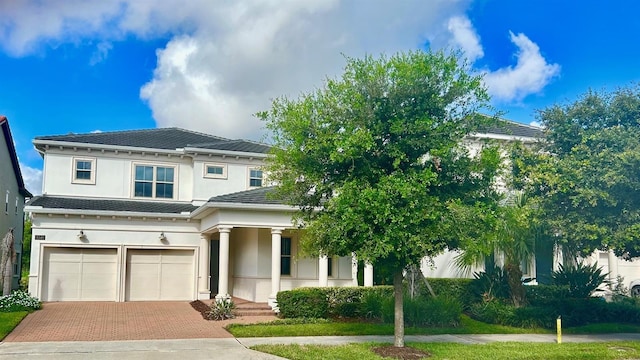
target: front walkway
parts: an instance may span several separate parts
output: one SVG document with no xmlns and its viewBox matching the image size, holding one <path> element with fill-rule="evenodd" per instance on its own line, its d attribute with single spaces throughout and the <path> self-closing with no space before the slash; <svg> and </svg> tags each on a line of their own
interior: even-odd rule
<svg viewBox="0 0 640 360">
<path fill-rule="evenodd" d="M 91 341 L 138 340 L 217 338 L 233 338 L 223 327 L 232 322 L 252 323 L 272 320 L 276 317 L 262 316 L 258 317 L 244 316 L 236 319 L 224 321 L 207 321 L 187 302 L 57 302 L 44 304 L 43 309 L 30 314 L 2 341 L 7 342 Z"/>
</svg>

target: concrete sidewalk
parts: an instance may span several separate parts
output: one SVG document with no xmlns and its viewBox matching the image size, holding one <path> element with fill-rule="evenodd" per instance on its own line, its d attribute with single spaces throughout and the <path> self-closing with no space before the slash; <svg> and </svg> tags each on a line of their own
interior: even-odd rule
<svg viewBox="0 0 640 360">
<path fill-rule="evenodd" d="M 458 335 L 409 335 L 405 336 L 405 343 L 418 342 L 444 342 L 470 344 L 480 344 L 492 342 L 521 342 L 556 343 L 556 335 L 550 334 L 460 334 Z M 385 343 L 392 343 L 394 338 L 390 336 L 317 336 L 315 337 L 249 338 L 238 338 L 237 340 L 246 347 L 265 344 L 305 344 L 328 345 L 338 345 L 352 343 L 374 342 Z M 624 333 L 622 334 L 580 335 L 563 335 L 562 339 L 563 343 L 609 342 L 610 341 L 640 341 L 640 334 Z"/>
<path fill-rule="evenodd" d="M 193 339 L 171 340 L 142 340 L 120 341 L 85 341 L 63 342 L 0 342 L 0 360 L 11 359 L 82 360 L 86 359 L 109 360 L 142 359 L 165 360 L 181 359 L 196 360 L 212 359 L 265 360 L 276 360 L 282 358 L 248 349 L 233 338 L 223 339 Z"/>
<path fill-rule="evenodd" d="M 249 350 L 248 347 L 261 344 L 304 344 L 335 345 L 351 343 L 371 342 L 390 343 L 394 340 L 392 336 L 330 336 L 326 337 L 284 337 L 262 338 L 158 340 L 66 342 L 0 342 L 0 360 L 11 359 L 25 359 L 70 360 L 91 358 L 100 360 L 115 359 L 151 359 L 158 360 L 182 358 L 191 360 L 210 359 L 252 359 L 265 360 L 282 358 Z M 555 335 L 547 334 L 490 334 L 486 335 L 465 334 L 464 335 L 405 336 L 406 342 L 446 342 L 470 344 L 479 344 L 491 342 L 543 342 L 552 343 L 556 341 Z M 568 343 L 573 342 L 640 341 L 640 334 L 604 334 L 602 335 L 564 335 L 562 341 Z"/>
</svg>

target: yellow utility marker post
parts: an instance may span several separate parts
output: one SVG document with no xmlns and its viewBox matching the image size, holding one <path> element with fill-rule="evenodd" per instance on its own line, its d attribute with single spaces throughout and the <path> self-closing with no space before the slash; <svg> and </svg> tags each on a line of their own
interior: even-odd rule
<svg viewBox="0 0 640 360">
<path fill-rule="evenodd" d="M 557 327 L 557 342 L 558 344 L 562 343 L 562 327 L 561 316 L 558 316 L 556 323 Z"/>
</svg>

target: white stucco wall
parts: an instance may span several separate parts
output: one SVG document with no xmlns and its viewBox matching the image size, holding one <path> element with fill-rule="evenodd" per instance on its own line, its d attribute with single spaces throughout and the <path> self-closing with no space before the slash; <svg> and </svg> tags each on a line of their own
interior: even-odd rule
<svg viewBox="0 0 640 360">
<path fill-rule="evenodd" d="M 94 247 L 115 248 L 123 256 L 127 248 L 168 249 L 191 249 L 195 251 L 194 262 L 194 283 L 199 275 L 197 271 L 198 267 L 200 240 L 199 224 L 180 220 L 174 221 L 170 219 L 165 220 L 149 219 L 145 221 L 138 219 L 117 218 L 89 216 L 84 217 L 56 215 L 49 216 L 37 215 L 32 218 L 33 224 L 30 273 L 29 278 L 29 292 L 39 298 L 42 290 L 42 253 L 45 247 L 78 247 L 89 248 Z M 120 294 L 124 294 L 124 279 L 119 280 Z M 164 232 L 167 240 L 163 242 L 159 240 L 160 232 Z M 87 238 L 83 240 L 77 236 L 81 229 Z M 45 240 L 35 240 L 41 236 L 45 236 Z M 192 298 L 197 298 L 195 291 Z M 120 267 L 124 260 L 120 259 Z"/>
<path fill-rule="evenodd" d="M 205 201 L 212 197 L 246 190 L 250 189 L 249 184 L 249 169 L 262 166 L 263 162 L 259 159 L 252 159 L 229 157 L 214 156 L 210 157 L 200 156 L 194 159 L 193 166 L 193 200 L 200 201 Z M 223 178 L 210 178 L 205 176 L 205 164 L 217 164 L 226 165 L 226 176 Z"/>
</svg>

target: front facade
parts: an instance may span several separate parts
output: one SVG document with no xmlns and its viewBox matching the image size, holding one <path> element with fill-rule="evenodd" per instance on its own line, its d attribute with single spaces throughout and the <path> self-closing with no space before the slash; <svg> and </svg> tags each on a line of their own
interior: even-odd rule
<svg viewBox="0 0 640 360">
<path fill-rule="evenodd" d="M 44 158 L 43 195 L 34 198 L 27 207 L 33 221 L 32 258 L 29 279 L 29 291 L 44 301 L 84 301 L 192 300 L 232 296 L 256 302 L 273 302 L 278 291 L 303 286 L 341 286 L 354 284 L 352 257 L 304 259 L 297 256 L 298 234 L 291 221 L 292 208 L 269 198 L 261 167 L 269 149 L 267 145 L 241 140 L 232 140 L 175 128 L 41 137 L 34 139 L 34 145 Z"/>
<path fill-rule="evenodd" d="M 33 143 L 44 159 L 43 195 L 34 198 L 25 209 L 31 213 L 33 231 L 29 291 L 44 301 L 117 301 L 184 300 L 235 297 L 257 302 L 268 302 L 273 305 L 278 291 L 304 286 L 358 286 L 356 257 L 305 258 L 298 256 L 299 232 L 292 223 L 291 216 L 295 209 L 270 198 L 261 168 L 270 146 L 243 140 L 231 140 L 176 128 L 38 137 Z M 533 142 L 540 133 L 539 128 L 508 122 L 506 127 L 493 129 L 470 137 L 466 143 L 473 151 L 484 139 Z M 454 253 L 448 252 L 435 258 L 430 267 L 426 262 L 423 271 L 427 276 L 442 277 L 464 276 L 452 264 Z M 554 265 L 552 249 L 540 249 L 546 254 L 525 265 L 528 276 L 550 271 Z M 373 267 L 364 266 L 364 286 L 373 285 Z"/>
<path fill-rule="evenodd" d="M 0 241 L 12 228 L 14 237 L 14 247 L 16 254 L 14 265 L 13 263 L 12 289 L 18 289 L 22 266 L 21 262 L 22 242 L 24 227 L 24 209 L 25 199 L 32 196 L 30 192 L 26 189 L 20 169 L 11 132 L 9 127 L 9 123 L 6 117 L 0 115 L 0 128 L 1 132 L 0 137 Z"/>
</svg>

